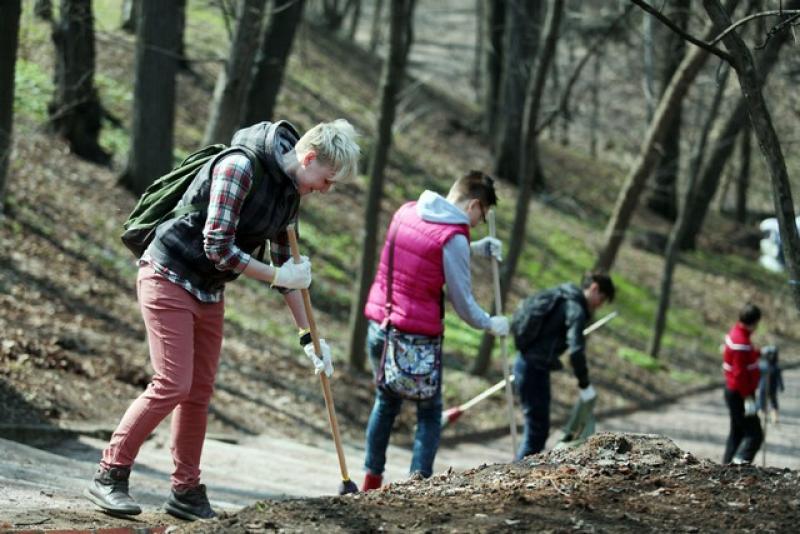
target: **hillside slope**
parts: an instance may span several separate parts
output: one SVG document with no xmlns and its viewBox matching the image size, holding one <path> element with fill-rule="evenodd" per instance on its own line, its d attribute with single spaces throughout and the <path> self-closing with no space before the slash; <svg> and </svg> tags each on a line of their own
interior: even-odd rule
<svg viewBox="0 0 800 534">
<path fill-rule="evenodd" d="M 133 259 L 118 240 L 121 223 L 135 200 L 116 183 L 123 160 L 127 131 L 106 127 L 103 142 L 117 149 L 115 169 L 101 168 L 78 160 L 40 128 L 48 93 L 51 46 L 46 26 L 26 12 L 18 82 L 15 150 L 9 182 L 7 215 L 0 226 L 0 401 L 7 407 L 0 416 L 3 425 L 73 426 L 78 422 L 91 422 L 111 428 L 148 379 L 147 350 L 135 299 Z M 780 277 L 760 272 L 749 258 L 711 250 L 691 254 L 679 268 L 663 359 L 654 362 L 643 355 L 654 308 L 661 261 L 657 255 L 626 246 L 615 271 L 621 317 L 592 337 L 589 366 L 600 391 L 600 412 L 627 410 L 668 400 L 687 391 L 716 385 L 720 379 L 717 346 L 743 298 L 754 298 L 766 311 L 762 339 L 780 342 L 789 361 L 796 360 L 796 312 L 789 306 Z M 281 310 L 280 298 L 261 284 L 242 280 L 230 285 L 227 295 L 226 338 L 212 411 L 211 430 L 220 433 L 273 433 L 311 442 L 327 435 L 318 383 L 296 346 L 289 316 Z M 593 251 L 624 171 L 570 150 L 547 145 L 543 157 L 553 190 L 533 203 L 524 255 L 507 310 L 536 288 L 578 278 L 592 262 Z M 382 220 L 405 199 L 414 198 L 425 188 L 445 191 L 452 179 L 469 168 L 490 168 L 486 143 L 467 125 L 475 121 L 469 110 L 419 84 L 413 84 L 401 102 Z M 343 115 L 361 130 L 366 154 L 372 144 L 379 61 L 307 27 L 300 34 L 277 110 L 302 128 Z M 315 260 L 315 284 L 312 292 L 321 330 L 340 358 L 345 349 L 347 316 L 358 254 L 366 176 L 337 188 L 329 195 L 306 199 L 302 209 L 301 248 Z M 129 37 L 112 29 L 111 14 L 99 11 L 98 82 L 105 105 L 127 125 L 133 55 Z M 474 395 L 502 375 L 497 360 L 487 381 L 466 374 L 479 337 L 450 313 L 447 322 L 445 402 L 453 405 Z M 180 76 L 176 140 L 181 153 L 198 146 L 218 64 L 198 63 L 193 74 Z M 361 443 L 373 392 L 369 373 L 352 369 L 339 358 L 332 386 L 345 439 Z M 488 402 L 447 433 L 452 439 L 503 432 L 504 408 L 499 398 Z M 554 378 L 556 420 L 563 416 L 575 397 L 574 380 L 567 372 Z M 499 235 L 508 240 L 514 200 L 514 185 L 500 184 Z M 199 58 L 224 30 L 209 23 L 207 39 L 190 38 L 200 30 L 191 24 L 187 46 Z M 488 306 L 491 290 L 488 265 L 477 261 L 473 271 L 477 297 Z M 407 443 L 414 413 L 405 410 L 395 439 Z M 189 18 L 211 17 L 205 5 Z M 657 225 L 642 215 L 639 229 Z"/>
</svg>

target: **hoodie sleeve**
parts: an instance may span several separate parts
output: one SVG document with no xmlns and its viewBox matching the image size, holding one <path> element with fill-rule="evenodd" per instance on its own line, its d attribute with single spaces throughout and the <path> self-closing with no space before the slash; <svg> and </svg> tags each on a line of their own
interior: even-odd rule
<svg viewBox="0 0 800 534">
<path fill-rule="evenodd" d="M 581 304 L 571 299 L 567 299 L 565 312 L 566 332 L 567 342 L 570 361 L 575 377 L 577 378 L 579 387 L 584 388 L 590 384 L 585 352 L 585 337 L 583 333 L 586 321 L 586 313 Z"/>
<path fill-rule="evenodd" d="M 443 260 L 445 280 L 448 297 L 458 315 L 473 328 L 485 330 L 489 325 L 489 314 L 480 307 L 475 300 L 471 288 L 470 255 L 469 243 L 466 237 L 462 235 L 456 235 L 443 246 Z"/>
</svg>

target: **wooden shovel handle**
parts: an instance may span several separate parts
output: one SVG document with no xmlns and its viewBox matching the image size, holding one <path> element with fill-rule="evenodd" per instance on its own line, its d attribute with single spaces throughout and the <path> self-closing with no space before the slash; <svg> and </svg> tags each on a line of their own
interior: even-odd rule
<svg viewBox="0 0 800 534">
<path fill-rule="evenodd" d="M 327 375 L 323 372 L 319 373 L 321 383 L 330 426 L 339 462 L 340 471 L 342 478 L 345 482 L 350 480 L 347 468 L 341 440 L 340 433 L 329 381 Z M 314 348 L 316 354 L 321 354 L 321 349 L 317 327 L 315 321 L 310 297 L 310 293 L 308 289 L 302 289 L 301 292 Z M 287 231 L 292 256 L 296 264 L 301 261 L 297 239 L 295 230 L 293 226 L 288 226 Z"/>
</svg>

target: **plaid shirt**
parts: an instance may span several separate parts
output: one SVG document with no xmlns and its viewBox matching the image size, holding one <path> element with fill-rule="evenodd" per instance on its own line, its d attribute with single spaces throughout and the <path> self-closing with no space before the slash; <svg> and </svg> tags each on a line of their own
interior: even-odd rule
<svg viewBox="0 0 800 534">
<path fill-rule="evenodd" d="M 253 177 L 253 166 L 245 155 L 233 154 L 222 159 L 213 169 L 208 211 L 203 231 L 205 254 L 219 270 L 230 270 L 238 274 L 242 273 L 251 260 L 251 255 L 241 250 L 235 243 L 236 231 L 242 206 L 252 185 Z M 140 260 L 139 265 L 151 264 L 154 270 L 172 282 L 184 288 L 202 302 L 211 303 L 222 301 L 223 289 L 211 292 L 194 287 L 190 282 L 163 266 L 153 261 L 146 252 Z M 270 242 L 270 255 L 274 265 L 281 265 L 291 257 L 287 232 L 283 232 Z M 277 288 L 283 293 L 283 288 Z"/>
</svg>

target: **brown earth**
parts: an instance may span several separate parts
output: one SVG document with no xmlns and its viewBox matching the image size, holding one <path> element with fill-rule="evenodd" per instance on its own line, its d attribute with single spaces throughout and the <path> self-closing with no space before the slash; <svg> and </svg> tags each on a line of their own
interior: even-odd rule
<svg viewBox="0 0 800 534">
<path fill-rule="evenodd" d="M 604 433 L 592 437 L 586 444 L 574 450 L 557 450 L 512 464 L 485 465 L 467 471 L 438 474 L 427 480 L 411 480 L 390 485 L 378 491 L 349 496 L 295 500 L 258 502 L 234 515 L 181 528 L 180 532 L 207 533 L 310 532 L 492 532 L 517 531 L 562 532 L 623 532 L 660 531 L 701 532 L 727 530 L 742 532 L 784 532 L 792 530 L 800 519 L 800 474 L 787 469 L 722 466 L 682 451 L 667 438 L 652 435 Z"/>
</svg>

